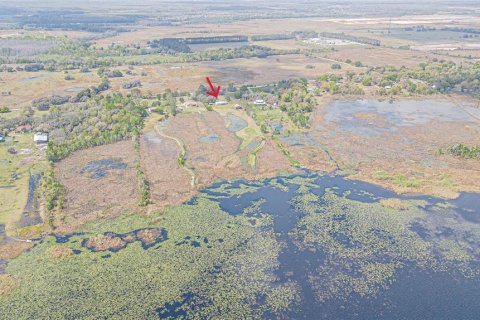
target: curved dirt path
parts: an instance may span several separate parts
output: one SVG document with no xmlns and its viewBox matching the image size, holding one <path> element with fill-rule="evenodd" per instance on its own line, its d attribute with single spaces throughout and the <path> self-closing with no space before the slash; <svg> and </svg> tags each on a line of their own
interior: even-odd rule
<svg viewBox="0 0 480 320">
<path fill-rule="evenodd" d="M 182 141 L 176 137 L 170 136 L 162 132 L 158 127 L 159 126 L 155 126 L 155 131 L 162 137 L 173 140 L 176 142 L 179 147 L 181 151 L 179 157 L 183 158 L 184 160 L 186 157 L 186 149 Z M 197 184 L 197 176 L 195 172 L 192 168 L 190 168 L 185 164 L 181 165 L 181 167 L 188 172 L 191 177 L 191 185 L 193 189 Z"/>
</svg>

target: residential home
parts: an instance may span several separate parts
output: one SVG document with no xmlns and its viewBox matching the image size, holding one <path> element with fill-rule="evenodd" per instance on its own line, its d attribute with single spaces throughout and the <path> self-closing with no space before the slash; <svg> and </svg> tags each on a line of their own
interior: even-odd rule
<svg viewBox="0 0 480 320">
<path fill-rule="evenodd" d="M 20 125 L 16 127 L 15 132 L 16 133 L 28 133 L 32 131 L 32 126 L 29 124 L 25 124 L 27 125 Z"/>
<path fill-rule="evenodd" d="M 34 134 L 34 142 L 38 144 L 48 143 L 48 133 L 38 132 Z"/>
</svg>

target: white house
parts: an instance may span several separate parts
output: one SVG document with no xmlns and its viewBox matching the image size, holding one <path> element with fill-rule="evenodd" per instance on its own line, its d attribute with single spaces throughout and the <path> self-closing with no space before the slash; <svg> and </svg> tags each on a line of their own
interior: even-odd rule
<svg viewBox="0 0 480 320">
<path fill-rule="evenodd" d="M 227 105 L 227 101 L 217 101 L 216 100 L 215 105 Z"/>
<path fill-rule="evenodd" d="M 264 100 L 260 99 L 257 100 L 253 103 L 256 105 L 266 105 L 266 102 Z"/>
<path fill-rule="evenodd" d="M 34 134 L 34 142 L 38 144 L 47 143 L 48 141 L 48 133 L 38 132 Z"/>
</svg>

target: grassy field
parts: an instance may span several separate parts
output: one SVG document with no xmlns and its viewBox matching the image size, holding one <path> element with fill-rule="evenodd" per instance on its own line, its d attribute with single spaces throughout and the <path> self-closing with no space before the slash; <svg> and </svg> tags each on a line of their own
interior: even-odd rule
<svg viewBox="0 0 480 320">
<path fill-rule="evenodd" d="M 9 234 L 15 234 L 16 226 L 15 224 L 18 220 L 24 209 L 27 200 L 29 188 L 28 184 L 30 173 L 41 173 L 45 168 L 44 152 L 33 143 L 33 134 L 18 134 L 13 137 L 8 137 L 6 142 L 0 143 L 0 224 L 5 224 Z M 12 154 L 7 151 L 15 149 L 18 154 Z"/>
</svg>

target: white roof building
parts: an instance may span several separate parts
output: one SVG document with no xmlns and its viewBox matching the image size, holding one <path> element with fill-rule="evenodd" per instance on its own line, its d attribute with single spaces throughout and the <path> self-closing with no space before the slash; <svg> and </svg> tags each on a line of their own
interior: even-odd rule
<svg viewBox="0 0 480 320">
<path fill-rule="evenodd" d="M 38 132 L 34 134 L 34 138 L 33 138 L 35 143 L 39 144 L 43 143 L 47 143 L 48 141 L 48 133 Z"/>
</svg>

